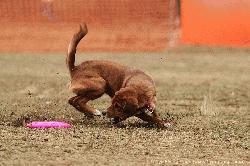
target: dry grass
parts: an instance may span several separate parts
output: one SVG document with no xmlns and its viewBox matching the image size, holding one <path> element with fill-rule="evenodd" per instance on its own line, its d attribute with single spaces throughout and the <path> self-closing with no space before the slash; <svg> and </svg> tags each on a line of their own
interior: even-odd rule
<svg viewBox="0 0 250 166">
<path fill-rule="evenodd" d="M 209 92 L 208 95 L 204 95 L 204 98 L 200 109 L 201 115 L 215 116 L 217 112 L 216 109 L 217 108 L 215 104 L 211 95 L 211 92 Z"/>
<path fill-rule="evenodd" d="M 92 121 L 86 120 L 82 115 L 67 104 L 67 100 L 72 94 L 67 90 L 68 74 L 64 62 L 65 56 L 59 55 L 0 55 L 0 72 L 0 165 L 88 165 L 151 165 L 160 164 L 164 165 L 185 164 L 221 164 L 250 164 L 250 127 L 249 123 L 250 119 L 250 58 L 248 49 L 243 50 L 206 48 L 197 50 L 192 48 L 185 48 L 180 50 L 156 54 L 81 54 L 78 58 L 78 62 L 87 59 L 109 59 L 145 70 L 153 76 L 157 84 L 158 96 L 158 109 L 162 117 L 175 120 L 177 124 L 170 129 L 163 130 L 149 126 L 135 118 L 131 118 L 119 127 L 109 127 L 107 119 L 97 118 Z M 73 128 L 65 130 L 51 129 L 41 130 L 22 127 L 22 122 L 35 120 L 64 120 L 73 124 Z M 102 111 L 109 105 L 110 100 L 106 95 L 91 104 Z"/>
</svg>

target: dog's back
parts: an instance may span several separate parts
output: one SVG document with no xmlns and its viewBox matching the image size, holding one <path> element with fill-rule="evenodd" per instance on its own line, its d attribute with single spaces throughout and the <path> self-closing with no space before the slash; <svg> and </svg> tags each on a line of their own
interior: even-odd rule
<svg viewBox="0 0 250 166">
<path fill-rule="evenodd" d="M 88 60 L 90 61 L 85 61 L 80 64 L 81 65 L 75 66 L 75 67 L 73 71 L 71 73 L 71 79 L 72 81 L 77 80 L 76 81 L 80 78 L 90 79 L 91 78 L 95 77 L 99 77 L 103 78 L 106 82 L 106 89 L 105 93 L 112 97 L 116 91 L 117 91 L 122 87 L 125 77 L 125 75 L 127 68 L 126 66 L 113 62 L 109 61 L 99 60 Z"/>
</svg>

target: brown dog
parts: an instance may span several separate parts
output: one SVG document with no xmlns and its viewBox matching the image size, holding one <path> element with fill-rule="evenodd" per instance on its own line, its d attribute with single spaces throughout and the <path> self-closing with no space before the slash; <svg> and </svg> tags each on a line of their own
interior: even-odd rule
<svg viewBox="0 0 250 166">
<path fill-rule="evenodd" d="M 68 53 L 66 61 L 71 76 L 70 89 L 77 95 L 69 99 L 69 103 L 81 112 L 88 116 L 92 117 L 95 115 L 101 115 L 103 113 L 87 105 L 88 101 L 97 99 L 106 93 L 112 98 L 112 103 L 107 111 L 107 115 L 111 120 L 112 123 L 117 123 L 126 119 L 132 116 L 135 116 L 145 121 L 156 124 L 162 127 L 166 125 L 164 121 L 160 119 L 155 110 L 156 96 L 155 84 L 151 77 L 147 75 L 142 71 L 133 69 L 110 61 L 97 61 L 99 60 L 86 61 L 77 66 L 74 65 L 75 59 L 76 47 L 80 41 L 88 32 L 86 24 L 84 24 L 76 34 L 74 34 L 73 38 L 68 47 Z"/>
</svg>

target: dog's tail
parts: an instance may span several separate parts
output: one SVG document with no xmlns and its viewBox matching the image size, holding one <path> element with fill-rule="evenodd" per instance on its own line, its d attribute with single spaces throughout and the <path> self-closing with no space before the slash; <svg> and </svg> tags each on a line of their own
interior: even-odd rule
<svg viewBox="0 0 250 166">
<path fill-rule="evenodd" d="M 80 25 L 80 28 L 78 32 L 74 34 L 74 35 L 68 47 L 67 57 L 66 60 L 66 64 L 69 70 L 70 74 L 71 74 L 75 67 L 74 62 L 75 64 L 75 58 L 76 50 L 77 46 L 80 41 L 88 32 L 88 30 L 86 25 L 85 23 L 82 25 Z"/>
</svg>

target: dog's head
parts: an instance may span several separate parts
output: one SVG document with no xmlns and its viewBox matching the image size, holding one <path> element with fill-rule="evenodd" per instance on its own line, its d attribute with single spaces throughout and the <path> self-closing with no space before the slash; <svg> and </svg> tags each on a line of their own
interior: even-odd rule
<svg viewBox="0 0 250 166">
<path fill-rule="evenodd" d="M 135 90 L 131 88 L 123 88 L 114 94 L 116 95 L 113 97 L 111 106 L 108 108 L 107 112 L 107 116 L 112 119 L 113 123 L 117 123 L 126 119 L 136 114 L 139 107 L 138 100 L 138 96 Z"/>
<path fill-rule="evenodd" d="M 150 93 L 138 94 L 138 90 L 137 90 L 133 88 L 127 87 L 121 89 L 117 92 L 116 92 L 114 97 L 113 97 L 111 106 L 109 107 L 107 111 L 107 116 L 112 119 L 111 120 L 112 123 L 117 123 L 126 119 L 132 116 L 139 114 L 144 111 L 148 111 L 152 112 L 155 108 L 155 104 L 156 100 L 155 93 Z"/>
</svg>

